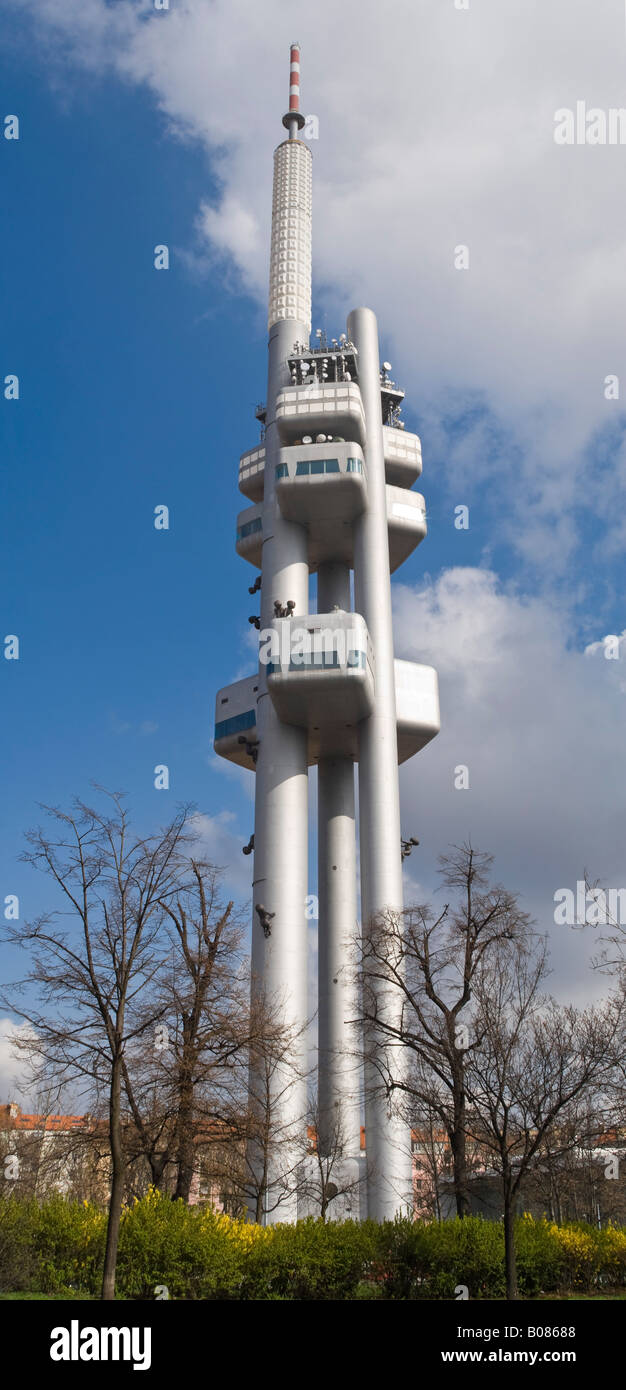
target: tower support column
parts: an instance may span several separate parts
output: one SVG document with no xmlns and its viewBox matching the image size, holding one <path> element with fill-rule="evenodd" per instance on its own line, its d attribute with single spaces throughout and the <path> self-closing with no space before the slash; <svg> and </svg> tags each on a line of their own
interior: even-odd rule
<svg viewBox="0 0 626 1390">
<path fill-rule="evenodd" d="M 307 1024 L 309 1015 L 307 989 L 308 926 L 305 913 L 308 890 L 308 771 L 306 730 L 281 723 L 267 691 L 267 668 L 260 663 L 257 711 L 258 749 L 256 768 L 252 945 L 252 1004 L 262 1001 L 279 1016 L 291 1041 L 282 1059 L 254 1058 L 250 1074 L 251 1103 L 267 1133 L 264 1152 L 256 1138 L 249 1153 L 258 1185 L 260 1172 L 267 1169 L 263 1216 L 265 1222 L 297 1220 L 298 1162 L 305 1154 L 307 1113 Z M 261 628 L 267 628 L 274 617 L 274 602 L 294 601 L 296 616 L 307 615 L 309 578 L 306 533 L 303 528 L 282 518 L 275 497 L 275 468 L 279 459 L 280 440 L 275 415 L 276 395 L 289 380 L 286 359 L 296 337 L 309 331 L 304 323 L 277 322 L 270 331 L 267 409 L 261 600 Z M 269 914 L 264 927 L 257 909 Z"/>
<path fill-rule="evenodd" d="M 365 618 L 373 645 L 376 670 L 376 699 L 374 713 L 359 726 L 359 799 L 362 929 L 365 937 L 383 913 L 401 914 L 403 905 L 393 639 L 380 382 L 380 360 L 376 317 L 370 309 L 358 308 L 348 316 L 348 334 L 358 349 L 359 382 L 366 420 L 367 507 L 354 525 L 355 609 Z M 368 1216 L 378 1220 L 390 1219 L 410 1201 L 411 1179 L 409 1127 L 392 1112 L 381 1078 L 386 1071 L 397 1074 L 402 1065 L 402 1049 L 384 1044 L 379 1027 L 374 1036 L 366 1026 L 364 1038 L 365 1058 L 365 1118 L 368 1185 Z M 373 979 L 370 984 L 379 1020 L 397 1024 L 401 1007 L 400 991 Z"/>
<path fill-rule="evenodd" d="M 357 917 L 354 763 L 351 757 L 320 757 L 318 768 L 318 1104 L 319 1144 L 321 1154 L 358 1158 L 360 1153 L 360 1097 L 361 1061 L 354 1021 L 356 1017 L 355 976 Z M 317 583 L 317 612 L 331 615 L 334 609 L 351 611 L 350 568 L 344 563 L 328 562 L 319 567 Z"/>
<path fill-rule="evenodd" d="M 357 920 L 354 767 L 351 757 L 320 758 L 318 769 L 318 895 L 319 899 L 318 958 L 319 1140 L 321 1154 L 356 1158 L 360 1150 L 360 1058 L 357 1044 L 355 988 L 355 969 Z"/>
</svg>

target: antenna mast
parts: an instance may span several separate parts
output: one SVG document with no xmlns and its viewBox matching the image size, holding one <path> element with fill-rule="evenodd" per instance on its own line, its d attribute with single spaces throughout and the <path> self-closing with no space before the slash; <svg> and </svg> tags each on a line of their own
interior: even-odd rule
<svg viewBox="0 0 626 1390">
<path fill-rule="evenodd" d="M 292 42 L 290 50 L 290 74 L 289 97 L 289 109 L 282 119 L 283 124 L 289 132 L 289 139 L 296 139 L 298 132 L 305 126 L 305 117 L 299 110 L 300 98 L 300 46 L 298 42 Z"/>
</svg>

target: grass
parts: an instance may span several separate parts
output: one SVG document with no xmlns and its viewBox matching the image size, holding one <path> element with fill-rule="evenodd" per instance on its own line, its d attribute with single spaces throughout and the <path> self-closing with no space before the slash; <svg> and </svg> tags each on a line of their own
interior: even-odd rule
<svg viewBox="0 0 626 1390">
<path fill-rule="evenodd" d="M 95 1301 L 92 1295 L 78 1292 L 74 1290 L 66 1290 L 66 1291 L 49 1294 L 34 1292 L 9 1292 L 0 1294 L 0 1301 L 21 1301 L 25 1300 L 36 1301 Z"/>
<path fill-rule="evenodd" d="M 91 1295 L 67 1289 L 66 1291 L 49 1294 L 34 1292 L 14 1292 L 0 1293 L 0 1301 L 22 1301 L 26 1300 L 35 1301 L 99 1301 Z M 568 1292 L 562 1294 L 556 1293 L 543 1294 L 534 1299 L 524 1299 L 520 1301 L 553 1301 L 557 1302 L 582 1301 L 626 1301 L 626 1290 L 618 1289 L 588 1294 Z M 494 1301 L 503 1302 L 507 1300 L 480 1300 L 486 1303 Z M 115 1301 L 132 1301 L 119 1298 Z"/>
<path fill-rule="evenodd" d="M 605 1301 L 626 1300 L 626 1290 L 622 1289 L 608 1290 L 596 1293 L 577 1293 L 569 1291 L 561 1294 L 557 1293 L 544 1294 L 535 1300 L 526 1300 L 530 1301 Z"/>
</svg>

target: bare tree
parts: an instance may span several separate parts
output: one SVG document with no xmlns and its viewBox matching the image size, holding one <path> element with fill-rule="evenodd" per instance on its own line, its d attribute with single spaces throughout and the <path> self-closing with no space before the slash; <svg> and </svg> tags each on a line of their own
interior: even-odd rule
<svg viewBox="0 0 626 1390">
<path fill-rule="evenodd" d="M 164 906 L 176 891 L 190 808 L 182 808 L 165 830 L 146 837 L 132 832 L 121 794 L 105 793 L 104 811 L 76 800 L 70 812 L 44 807 L 53 828 L 29 831 L 24 860 L 48 875 L 55 887 L 61 905 L 32 922 L 11 926 L 8 938 L 29 953 L 29 969 L 6 1003 L 31 1026 L 29 1035 L 17 1043 L 59 1097 L 69 1092 L 88 1097 L 90 1109 L 106 1098 L 111 1177 L 102 1299 L 114 1299 L 118 1238 L 127 1159 L 124 1146 L 123 1077 L 126 1052 L 155 1022 L 144 1004 L 163 960 L 164 941 L 163 924 Z"/>
<path fill-rule="evenodd" d="M 426 1211 L 438 1221 L 442 1221 L 442 1181 L 451 1176 L 451 1149 L 447 1130 L 442 1124 L 439 1114 L 433 1107 L 422 1102 L 423 1107 L 412 1121 L 412 1140 L 414 1196 L 416 1214 L 420 1216 Z M 428 1085 L 424 1077 L 424 1090 Z"/>
<path fill-rule="evenodd" d="M 587 1087 L 585 1094 L 563 1109 L 556 1124 L 546 1132 L 524 1182 L 524 1200 L 528 1199 L 535 1205 L 542 1204 L 546 1213 L 559 1224 L 566 1220 L 597 1220 L 599 1208 L 603 1217 L 622 1218 L 624 1181 L 600 1182 L 606 1176 L 619 1178 L 619 1164 L 612 1161 L 616 1156 L 619 1160 L 620 1138 L 612 1107 L 611 1084 L 604 1087 Z M 603 1200 L 599 1195 L 603 1188 Z"/>
<path fill-rule="evenodd" d="M 598 950 L 591 960 L 592 969 L 616 979 L 616 987 L 626 998 L 626 889 L 604 889 L 597 880 L 593 883 L 585 870 L 584 878 L 585 904 L 590 897 L 592 901 L 585 913 L 586 925 L 593 929 L 600 928 L 598 940 Z M 626 1127 L 626 1051 L 617 1057 L 611 1090 L 613 1106 L 613 1117 L 618 1126 Z M 587 916 L 590 910 L 592 919 Z"/>
<path fill-rule="evenodd" d="M 467 1185 L 466 1097 L 465 1076 L 467 1050 L 476 1044 L 460 1016 L 471 1001 L 474 981 L 485 960 L 498 952 L 503 943 L 526 938 L 530 924 L 528 915 L 520 909 L 516 896 L 488 880 L 493 858 L 465 844 L 440 857 L 442 884 L 455 895 L 436 916 L 430 907 L 407 908 L 403 914 L 383 913 L 363 936 L 359 974 L 363 1003 L 362 1007 L 372 1070 L 378 1068 L 381 1083 L 403 1111 L 408 1125 L 421 1107 L 433 1112 L 447 1131 L 451 1149 L 457 1215 L 469 1215 L 470 1203 Z M 399 1013 L 383 1013 L 376 1004 L 382 987 L 394 987 L 403 1003 Z"/>
<path fill-rule="evenodd" d="M 206 1126 L 207 1119 L 222 1120 L 231 1111 L 240 1079 L 245 1072 L 252 1029 L 248 980 L 242 953 L 242 926 L 231 901 L 224 905 L 219 896 L 219 875 L 213 866 L 192 859 L 190 887 L 165 906 L 174 932 L 174 946 L 166 988 L 170 1000 L 173 1029 L 173 1078 L 177 1103 L 175 1139 L 177 1171 L 176 1196 L 188 1202 L 195 1162 L 195 1136 L 198 1120 Z"/>
<path fill-rule="evenodd" d="M 282 1023 L 271 1005 L 259 995 L 254 1007 L 260 1011 L 260 1020 L 255 1029 L 255 1040 L 250 1049 L 247 1108 L 244 1113 L 237 1111 L 231 1116 L 231 1130 L 239 1142 L 239 1168 L 233 1179 L 241 1197 L 256 1222 L 261 1224 L 292 1203 L 302 1177 L 302 1141 L 308 1117 L 294 1110 L 293 1099 L 298 1093 L 302 1074 L 299 1059 L 301 1049 L 293 1029 Z"/>
<path fill-rule="evenodd" d="M 358 1219 L 360 1212 L 360 1195 L 364 1182 L 364 1172 L 348 1140 L 340 1117 L 336 1117 L 329 1130 L 326 1116 L 324 1143 L 320 1142 L 321 1129 L 319 1104 L 315 1100 L 310 1106 L 306 1138 L 303 1142 L 302 1162 L 298 1185 L 299 1196 L 305 1201 L 307 1207 L 315 1211 L 323 1223 L 340 1215 Z"/>
<path fill-rule="evenodd" d="M 604 889 L 599 880 L 592 881 L 586 870 L 584 876 L 585 898 L 585 923 L 576 922 L 577 929 L 584 925 L 603 929 L 599 932 L 598 941 L 599 949 L 591 961 L 592 967 L 602 973 L 618 976 L 622 982 L 622 987 L 626 988 L 626 920 L 622 920 L 622 902 L 626 897 L 626 889 L 614 890 Z M 587 904 L 587 898 L 591 898 L 591 903 Z"/>
<path fill-rule="evenodd" d="M 175 1196 L 188 1203 L 196 1166 L 197 1147 L 210 1131 L 223 1133 L 234 1111 L 245 1109 L 245 1089 L 249 1049 L 255 1043 L 263 1043 L 262 1032 L 267 1020 L 260 1010 L 250 1011 L 247 961 L 242 950 L 243 926 L 232 902 L 223 902 L 220 889 L 220 871 L 213 865 L 191 857 L 179 889 L 162 903 L 169 923 L 170 952 L 157 981 L 158 1025 L 145 1033 L 124 1061 L 125 1088 L 137 1134 L 138 1147 L 149 1164 L 153 1181 L 159 1186 L 168 1167 L 175 1170 Z"/>
<path fill-rule="evenodd" d="M 597 1085 L 610 1080 L 617 1055 L 624 1041 L 624 1003 L 618 994 L 600 1006 L 579 1010 L 572 1006 L 561 1006 L 541 992 L 547 971 L 546 942 L 536 937 L 533 943 L 514 943 L 490 956 L 475 979 L 472 1026 L 477 1044 L 467 1053 L 466 1086 L 469 1102 L 465 1126 L 491 1157 L 500 1174 L 502 1186 L 507 1299 L 518 1297 L 514 1232 L 515 1205 L 520 1188 L 551 1132 L 555 1143 L 557 1122 L 583 1103 Z M 565 1129 L 563 1143 L 565 1151 L 571 1141 Z"/>
</svg>

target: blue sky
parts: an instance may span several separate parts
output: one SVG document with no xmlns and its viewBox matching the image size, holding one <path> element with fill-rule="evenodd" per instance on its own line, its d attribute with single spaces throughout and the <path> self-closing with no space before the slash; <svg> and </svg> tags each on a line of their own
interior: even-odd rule
<svg viewBox="0 0 626 1390">
<path fill-rule="evenodd" d="M 273 146 L 280 140 L 291 18 L 269 0 L 262 25 L 252 0 L 185 0 L 157 17 L 148 3 L 67 0 L 62 15 L 49 0 L 9 0 L 3 21 L 2 105 L 20 118 L 20 141 L 2 141 L 2 372 L 20 375 L 20 401 L 1 401 L 3 632 L 20 635 L 21 660 L 2 663 L 3 791 L 0 810 L 2 894 L 19 893 L 25 917 L 43 907 L 42 884 L 17 862 L 23 831 L 37 819 L 37 802 L 65 804 L 95 781 L 124 791 L 145 828 L 170 817 L 178 800 L 198 803 L 210 852 L 228 866 L 233 890 L 245 895 L 250 864 L 239 853 L 252 828 L 251 779 L 217 763 L 211 751 L 214 692 L 253 667 L 248 587 L 255 575 L 234 550 L 238 455 L 259 438 L 253 406 L 265 396 L 266 339 L 264 305 Z M 410 892 L 432 887 L 438 852 L 468 833 L 497 856 L 497 869 L 548 926 L 552 892 L 589 870 L 621 883 L 624 811 L 623 665 L 602 660 L 602 637 L 624 631 L 624 414 L 601 398 L 605 372 L 625 370 L 623 150 L 554 151 L 551 112 L 587 94 L 607 106 L 618 92 L 626 51 L 615 57 L 613 10 L 604 15 L 583 62 L 588 20 L 582 5 L 554 6 L 570 22 L 561 51 L 547 43 L 539 77 L 525 64 L 547 22 L 534 3 L 508 38 L 504 0 L 471 17 L 395 0 L 396 20 L 419 43 L 426 87 L 393 79 L 398 53 L 370 0 L 362 6 L 361 74 L 346 70 L 353 0 L 338 23 L 336 54 L 323 47 L 323 15 L 302 15 L 304 106 L 320 111 L 321 134 L 314 148 L 315 324 L 340 333 L 347 309 L 362 301 L 375 307 L 395 378 L 407 388 L 406 424 L 422 435 L 429 535 L 396 578 L 397 651 L 440 668 L 444 727 L 438 741 L 401 774 L 405 830 L 423 841 Z M 555 942 L 562 990 L 585 993 L 587 946 Z M 452 267 L 453 248 L 467 240 L 473 257 L 465 282 Z M 452 786 L 452 768 L 468 763 L 472 788 L 465 801 Z M 168 272 L 153 269 L 153 247 L 162 242 L 172 250 Z M 453 527 L 454 505 L 471 505 L 469 533 Z M 153 768 L 170 767 L 171 791 L 153 789 Z M 154 530 L 154 507 L 170 507 L 170 531 Z M 404 125 L 404 150 L 389 135 Z"/>
<path fill-rule="evenodd" d="M 4 404 L 5 518 L 3 554 L 6 630 L 20 634 L 21 660 L 4 666 L 7 795 L 3 807 L 3 838 L 9 866 L 36 800 L 62 802 L 93 778 L 128 790 L 140 816 L 168 814 L 151 785 L 153 764 L 167 761 L 171 770 L 171 797 L 213 804 L 214 776 L 207 767 L 214 688 L 235 662 L 246 590 L 233 545 L 237 453 L 258 428 L 248 409 L 264 381 L 262 347 L 248 331 L 249 307 L 224 292 L 218 276 L 194 283 L 173 257 L 169 273 L 152 269 L 152 246 L 161 239 L 174 245 L 186 236 L 193 216 L 193 185 L 211 186 L 203 155 L 167 143 L 152 103 L 124 90 L 79 82 L 67 111 L 41 80 L 41 69 L 26 53 L 18 81 L 12 59 L 9 89 L 23 121 L 19 145 L 4 144 L 7 221 L 4 230 L 5 363 L 20 376 L 20 401 Z M 171 508 L 170 532 L 155 532 L 152 510 L 163 501 Z M 241 382 L 250 398 L 241 409 Z"/>
</svg>

